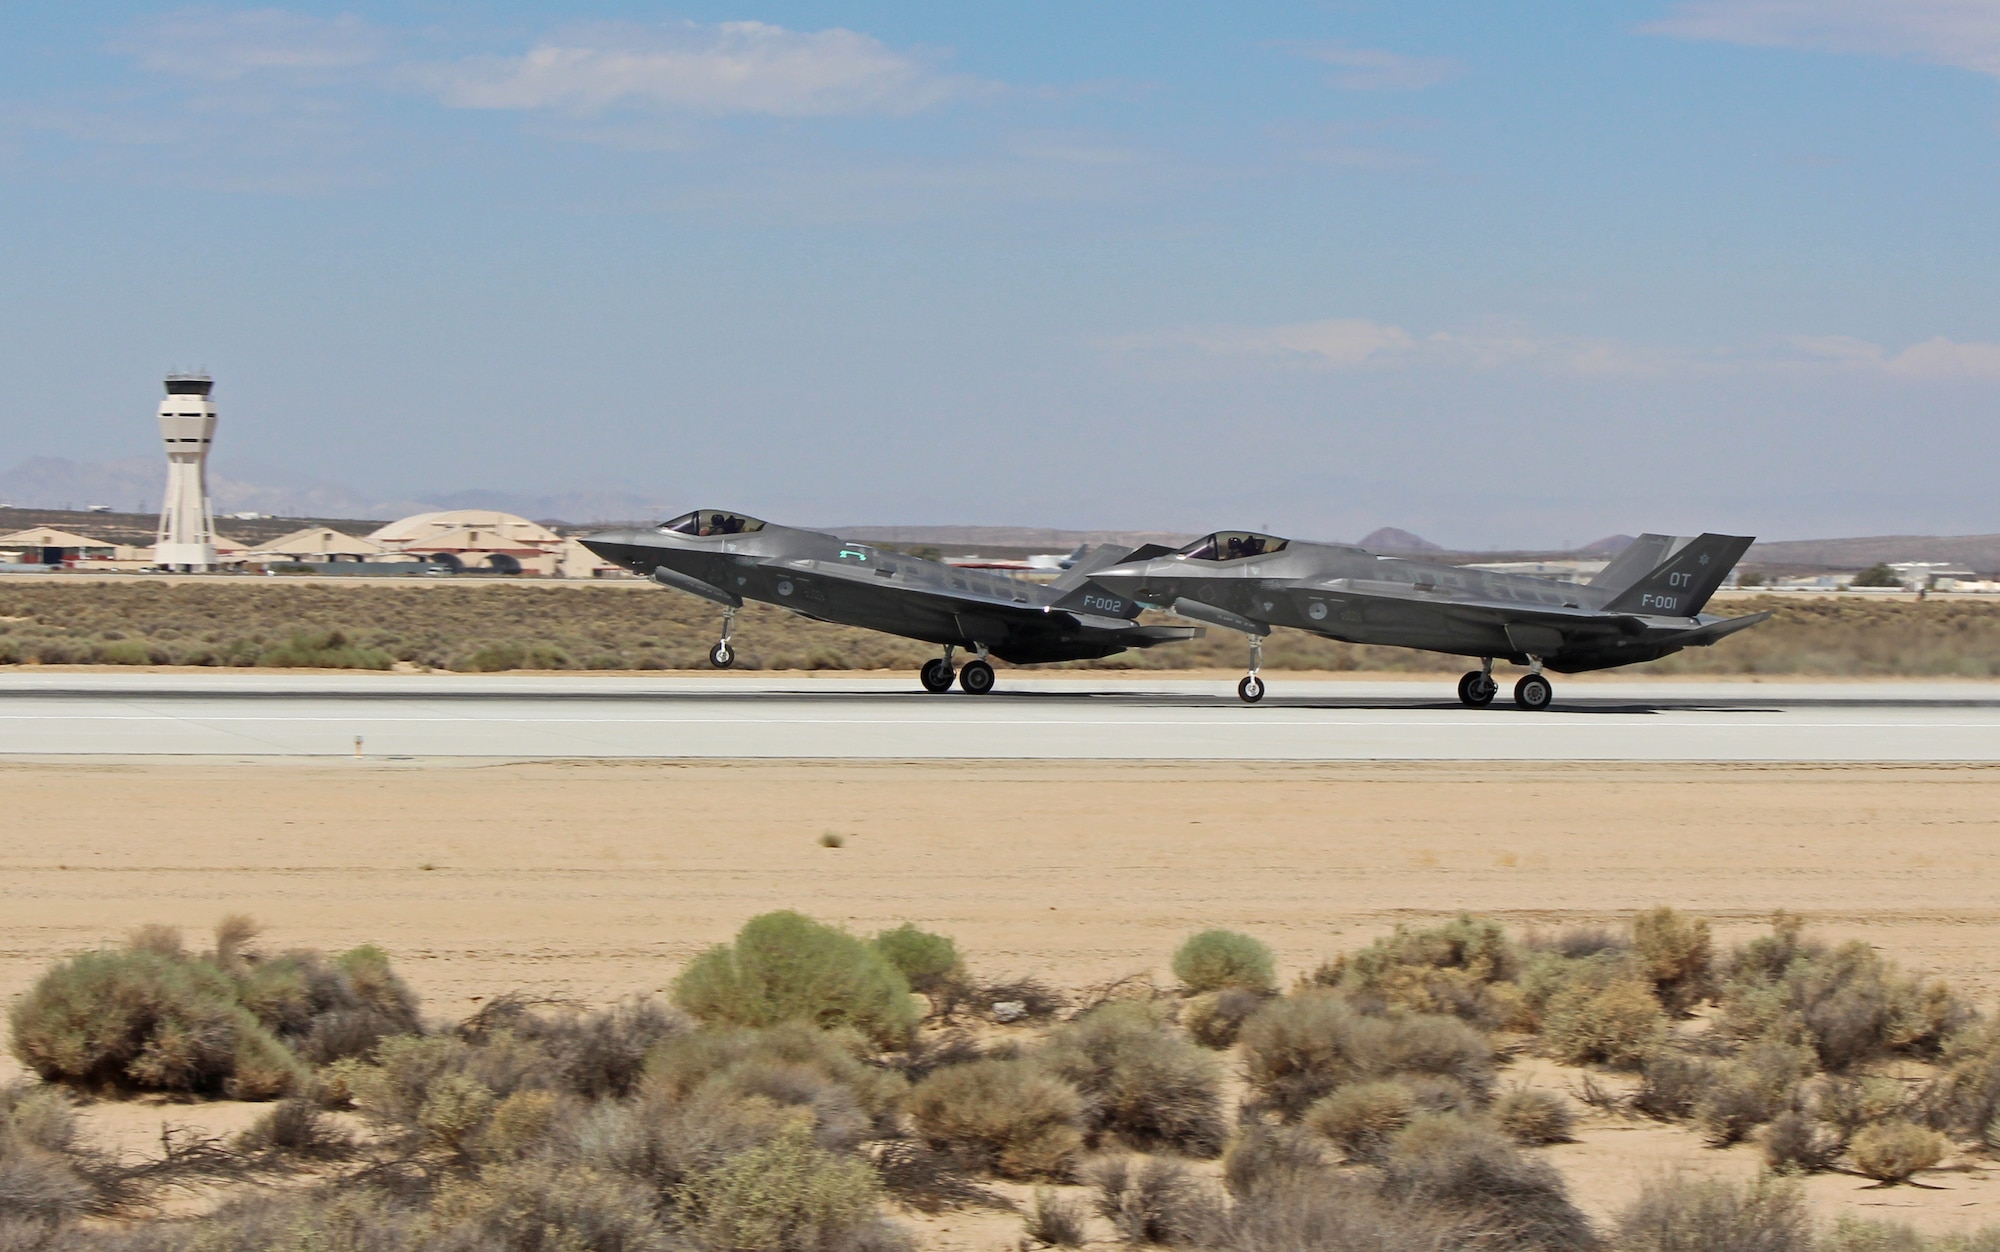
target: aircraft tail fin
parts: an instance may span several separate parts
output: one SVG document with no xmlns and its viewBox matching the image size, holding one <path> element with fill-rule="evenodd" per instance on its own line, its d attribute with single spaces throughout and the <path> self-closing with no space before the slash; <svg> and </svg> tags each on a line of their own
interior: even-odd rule
<svg viewBox="0 0 2000 1252">
<path fill-rule="evenodd" d="M 1753 537 L 1704 534 L 1687 542 L 1605 604 L 1605 611 L 1695 617 L 1754 541 Z"/>
<path fill-rule="evenodd" d="M 1060 575 L 1048 584 L 1051 589 L 1060 592 L 1071 591 L 1084 585 L 1095 571 L 1130 562 L 1148 560 L 1174 550 L 1157 544 L 1134 549 L 1128 549 L 1112 543 L 1093 547 L 1079 548 L 1070 558 L 1070 562 Z"/>
<path fill-rule="evenodd" d="M 1627 590 L 1642 577 L 1690 542 L 1690 538 L 1648 533 L 1639 536 L 1618 553 L 1611 562 L 1588 581 L 1590 587 L 1604 590 L 1614 595 Z"/>
<path fill-rule="evenodd" d="M 1090 578 L 1096 571 L 1132 561 L 1149 559 L 1174 550 L 1156 545 L 1128 549 L 1118 545 L 1102 545 L 1083 554 L 1066 570 L 1049 584 L 1051 590 L 1060 594 L 1053 607 L 1097 615 L 1131 619 L 1137 617 L 1143 606 L 1130 598 L 1109 590 Z"/>
</svg>

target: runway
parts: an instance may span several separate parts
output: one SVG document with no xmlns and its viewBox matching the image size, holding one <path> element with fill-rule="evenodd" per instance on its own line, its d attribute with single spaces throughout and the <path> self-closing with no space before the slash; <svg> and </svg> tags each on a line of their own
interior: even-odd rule
<svg viewBox="0 0 2000 1252">
<path fill-rule="evenodd" d="M 1007 671 L 991 696 L 926 695 L 909 679 L 746 675 L 646 678 L 583 678 L 320 674 L 47 673 L 0 676 L 0 757 L 356 757 L 367 760 L 502 759 L 726 759 L 1482 760 L 1816 762 L 2000 762 L 2000 682 L 1557 682 L 1557 706 L 1543 713 L 1523 713 L 1503 699 L 1487 710 L 1466 709 L 1451 696 L 1450 681 L 1353 681 L 1271 676 L 1271 695 L 1257 707 L 1239 702 L 1229 681 L 1084 674 L 1038 678 Z"/>
</svg>

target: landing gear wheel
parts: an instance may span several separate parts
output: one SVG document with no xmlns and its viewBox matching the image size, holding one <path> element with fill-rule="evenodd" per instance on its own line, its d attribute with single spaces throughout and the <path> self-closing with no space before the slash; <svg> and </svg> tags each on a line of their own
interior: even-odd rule
<svg viewBox="0 0 2000 1252">
<path fill-rule="evenodd" d="M 1237 691 L 1240 699 L 1247 703 L 1253 704 L 1261 701 L 1267 689 L 1259 676 L 1253 674 L 1245 677 L 1238 684 Z"/>
<path fill-rule="evenodd" d="M 995 683 L 995 674 L 991 665 L 981 659 L 968 662 L 959 672 L 958 681 L 962 690 L 968 695 L 982 695 L 991 691 Z"/>
<path fill-rule="evenodd" d="M 1458 697 L 1465 705 L 1476 708 L 1490 706 L 1497 692 L 1497 684 L 1486 674 L 1481 671 L 1471 671 L 1462 676 L 1458 683 Z"/>
<path fill-rule="evenodd" d="M 1540 711 L 1549 708 L 1553 697 L 1552 686 L 1543 675 L 1531 673 L 1520 679 L 1515 686 L 1514 699 L 1518 708 L 1527 711 Z"/>
<path fill-rule="evenodd" d="M 934 658 L 924 664 L 920 672 L 920 681 L 926 691 L 935 694 L 947 692 L 953 684 L 955 675 L 949 663 L 941 658 Z"/>
<path fill-rule="evenodd" d="M 731 667 L 735 658 L 733 651 L 726 642 L 719 642 L 708 652 L 709 660 L 712 666 L 719 669 L 726 669 Z"/>
</svg>

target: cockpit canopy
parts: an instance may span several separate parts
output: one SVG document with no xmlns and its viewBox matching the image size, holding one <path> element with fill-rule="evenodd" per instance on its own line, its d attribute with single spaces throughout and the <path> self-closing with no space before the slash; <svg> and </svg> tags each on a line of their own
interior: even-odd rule
<svg viewBox="0 0 2000 1252">
<path fill-rule="evenodd" d="M 763 521 L 727 511 L 702 509 L 694 511 L 661 523 L 656 529 L 703 537 L 749 533 L 762 530 L 767 524 Z"/>
<path fill-rule="evenodd" d="M 1251 532 L 1218 532 L 1209 535 L 1179 550 L 1177 554 L 1188 559 L 1212 561 L 1224 561 L 1272 555 L 1285 549 L 1289 543 L 1287 539 Z"/>
</svg>

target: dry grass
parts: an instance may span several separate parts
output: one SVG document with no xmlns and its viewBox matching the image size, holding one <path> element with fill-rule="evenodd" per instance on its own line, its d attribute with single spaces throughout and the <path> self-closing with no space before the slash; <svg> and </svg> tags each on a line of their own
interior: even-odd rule
<svg viewBox="0 0 2000 1252">
<path fill-rule="evenodd" d="M 41 583 L 0 588 L 0 664 L 326 665 L 375 669 L 395 660 L 441 669 L 639 670 L 701 668 L 720 627 L 715 609 L 700 600 L 648 587 L 517 583 L 302 584 L 276 579 L 221 579 L 187 583 Z M 1714 648 L 1687 650 L 1648 667 L 1654 673 L 2000 677 L 2000 605 L 1965 601 L 1891 602 L 1770 598 L 1729 602 L 1731 614 L 1775 609 L 1777 617 Z M 933 656 L 932 647 L 867 631 L 811 622 L 770 606 L 751 604 L 740 615 L 735 633 L 739 667 L 754 669 L 914 669 Z M 1281 627 L 1264 644 L 1264 662 L 1270 669 L 1439 672 L 1463 669 L 1462 659 L 1404 649 L 1345 644 Z M 1159 669 L 1240 667 L 1245 643 L 1232 631 L 1214 630 L 1201 639 L 1079 664 L 1092 667 Z"/>
</svg>

